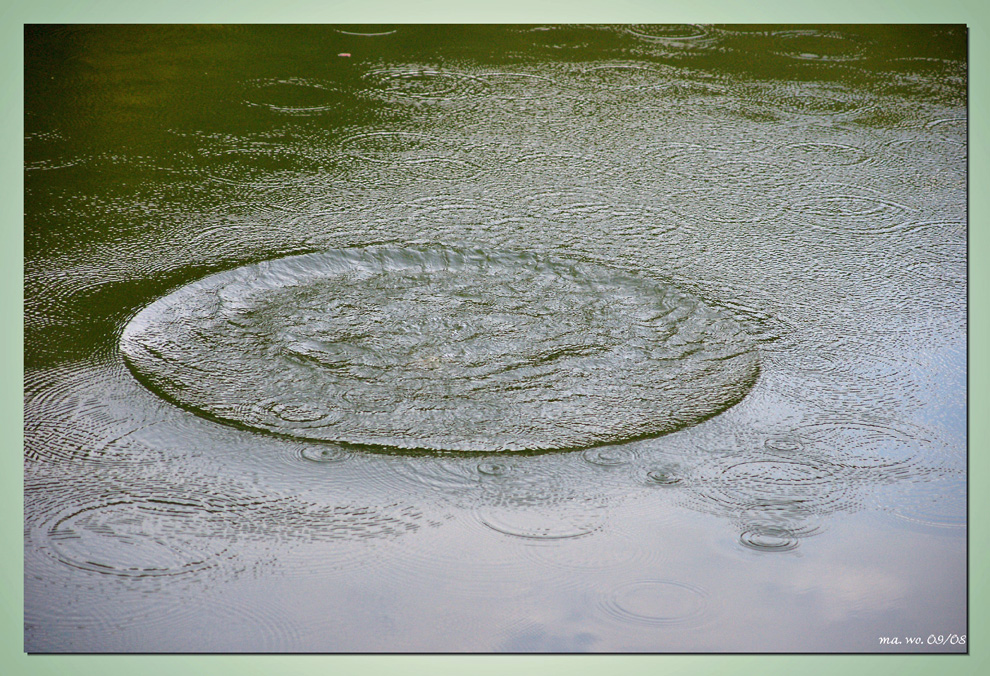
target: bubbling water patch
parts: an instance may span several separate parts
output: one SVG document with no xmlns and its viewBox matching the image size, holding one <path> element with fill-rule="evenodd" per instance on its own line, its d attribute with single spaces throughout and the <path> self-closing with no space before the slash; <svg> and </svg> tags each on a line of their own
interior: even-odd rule
<svg viewBox="0 0 990 676">
<path fill-rule="evenodd" d="M 740 401 L 756 381 L 760 363 L 749 336 L 732 318 L 679 289 L 596 264 L 546 259 L 529 253 L 495 253 L 469 249 L 379 246 L 298 255 L 244 266 L 200 279 L 147 306 L 124 328 L 120 348 L 132 370 L 148 387 L 169 400 L 220 422 L 297 438 L 394 449 L 475 452 L 577 449 L 664 434 L 708 419 Z"/>
</svg>

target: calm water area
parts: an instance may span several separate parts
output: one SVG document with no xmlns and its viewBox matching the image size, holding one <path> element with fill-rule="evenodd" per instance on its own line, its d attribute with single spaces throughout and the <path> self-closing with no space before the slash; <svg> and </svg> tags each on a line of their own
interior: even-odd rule
<svg viewBox="0 0 990 676">
<path fill-rule="evenodd" d="M 961 26 L 306 26 L 27 26 L 25 31 L 24 422 L 24 646 L 34 652 L 966 652 L 967 35 Z"/>
</svg>

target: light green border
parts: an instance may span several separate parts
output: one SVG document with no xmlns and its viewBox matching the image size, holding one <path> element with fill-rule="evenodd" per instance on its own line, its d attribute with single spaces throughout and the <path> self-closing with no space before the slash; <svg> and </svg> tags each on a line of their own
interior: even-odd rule
<svg viewBox="0 0 990 676">
<path fill-rule="evenodd" d="M 483 4 L 457 0 L 129 0 L 0 0 L 0 80 L 3 198 L 0 202 L 2 257 L 0 296 L 8 320 L 0 329 L 2 376 L 0 422 L 10 442 L 0 446 L 0 544 L 0 671 L 7 674 L 72 674 L 80 676 L 173 675 L 246 676 L 252 674 L 415 675 L 474 674 L 481 676 L 511 674 L 654 674 L 659 673 L 792 675 L 917 674 L 978 673 L 988 654 L 986 561 L 990 552 L 987 523 L 988 440 L 988 362 L 986 349 L 990 317 L 987 310 L 988 268 L 984 263 L 988 250 L 988 193 L 981 185 L 990 168 L 987 140 L 990 95 L 987 84 L 990 17 L 985 0 L 801 0 L 490 0 Z M 21 317 L 23 294 L 23 23 L 324 23 L 389 22 L 508 23 L 565 22 L 964 23 L 970 28 L 970 406 L 970 656 L 560 656 L 552 657 L 480 656 L 449 657 L 443 656 L 27 656 L 23 653 L 22 538 L 23 344 Z"/>
</svg>

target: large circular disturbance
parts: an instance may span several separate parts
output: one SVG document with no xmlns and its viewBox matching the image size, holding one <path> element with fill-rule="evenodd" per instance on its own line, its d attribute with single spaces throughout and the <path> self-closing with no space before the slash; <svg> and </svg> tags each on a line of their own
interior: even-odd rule
<svg viewBox="0 0 990 676">
<path fill-rule="evenodd" d="M 125 328 L 120 346 L 130 366 L 149 387 L 174 402 L 218 420 L 294 437 L 391 448 L 489 452 L 580 448 L 666 433 L 702 421 L 741 400 L 757 378 L 758 360 L 746 333 L 732 320 L 680 290 L 598 265 L 544 259 L 535 255 L 432 247 L 369 247 L 292 256 L 212 274 L 146 306 Z"/>
</svg>

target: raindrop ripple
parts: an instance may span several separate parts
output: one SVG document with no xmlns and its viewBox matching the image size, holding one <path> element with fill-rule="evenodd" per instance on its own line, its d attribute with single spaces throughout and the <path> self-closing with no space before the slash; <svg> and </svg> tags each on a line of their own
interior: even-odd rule
<svg viewBox="0 0 990 676">
<path fill-rule="evenodd" d="M 668 433 L 710 418 L 743 399 L 759 375 L 759 360 L 747 333 L 730 317 L 680 289 L 597 264 L 547 259 L 530 253 L 495 253 L 472 249 L 379 246 L 297 255 L 243 266 L 193 282 L 148 305 L 123 330 L 120 350 L 142 383 L 166 399 L 216 421 L 291 437 L 395 449 L 473 452 L 577 449 Z"/>
</svg>

